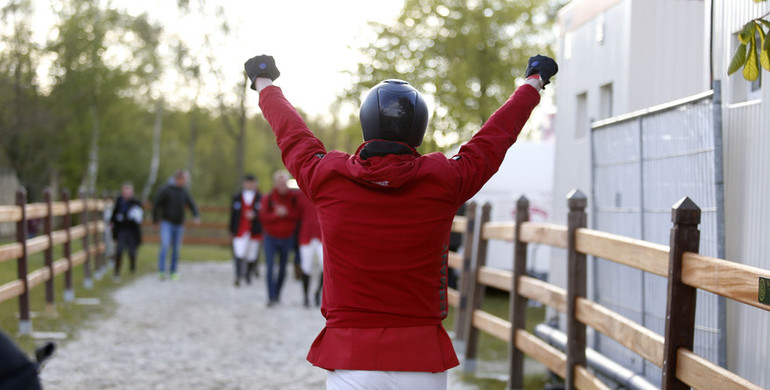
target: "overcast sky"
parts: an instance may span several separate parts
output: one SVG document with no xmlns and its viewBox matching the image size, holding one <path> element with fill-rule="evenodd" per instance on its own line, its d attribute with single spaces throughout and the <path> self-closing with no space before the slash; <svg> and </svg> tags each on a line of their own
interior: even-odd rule
<svg viewBox="0 0 770 390">
<path fill-rule="evenodd" d="M 236 32 L 230 40 L 217 43 L 216 56 L 225 74 L 230 77 L 225 85 L 233 85 L 241 75 L 245 60 L 257 54 L 269 54 L 274 56 L 282 75 L 275 83 L 281 86 L 292 103 L 312 115 L 322 115 L 328 112 L 329 106 L 350 81 L 343 71 L 354 69 L 361 58 L 356 49 L 374 37 L 366 22 L 372 21 L 387 23 L 394 21 L 403 6 L 403 0 L 271 0 L 238 0 L 218 1 L 208 0 L 209 9 L 221 4 L 225 6 L 228 20 Z M 161 22 L 167 32 L 181 36 L 194 48 L 200 43 L 204 31 L 216 31 L 216 18 L 209 16 L 189 15 L 179 18 L 175 0 L 113 0 L 112 4 L 118 8 L 128 9 L 133 15 L 147 11 L 154 20 Z M 33 23 L 39 41 L 44 42 L 53 20 L 48 0 L 35 0 L 37 15 Z M 256 96 L 252 93 L 249 105 L 256 106 Z"/>
</svg>

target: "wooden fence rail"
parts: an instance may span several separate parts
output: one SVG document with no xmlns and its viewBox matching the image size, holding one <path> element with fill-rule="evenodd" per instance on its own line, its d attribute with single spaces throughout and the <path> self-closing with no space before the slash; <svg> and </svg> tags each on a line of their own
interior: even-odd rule
<svg viewBox="0 0 770 390">
<path fill-rule="evenodd" d="M 229 225 L 228 220 L 230 213 L 230 207 L 219 205 L 200 205 L 198 208 L 203 219 L 199 224 L 195 224 L 185 221 L 185 232 L 183 239 L 183 244 L 202 245 L 213 245 L 228 246 L 232 244 L 231 238 L 229 234 Z M 160 243 L 160 238 L 159 233 L 157 228 L 154 224 L 152 218 L 153 205 L 150 203 L 144 203 L 145 217 L 142 226 L 143 235 L 142 240 L 148 243 Z"/>
<path fill-rule="evenodd" d="M 488 221 L 490 205 L 484 205 L 480 220 L 476 223 L 475 204 L 469 204 L 466 217 L 456 217 L 451 230 L 465 234 L 464 253 L 449 253 L 449 266 L 461 272 L 459 291 L 449 290 L 449 303 L 456 307 L 455 338 L 464 344 L 464 370 L 474 371 L 479 330 L 509 343 L 509 389 L 522 389 L 524 355 L 530 356 L 564 379 L 567 389 L 610 389 L 608 385 L 599 380 L 586 366 L 586 325 L 611 338 L 662 369 L 662 389 L 762 389 L 745 379 L 693 353 L 696 291 L 700 289 L 770 312 L 770 305 L 761 302 L 761 279 L 770 279 L 770 271 L 698 254 L 700 209 L 687 197 L 673 206 L 670 245 L 665 246 L 586 228 L 586 197 L 577 190 L 568 195 L 568 226 L 528 222 L 529 201 L 523 197 L 517 201 L 516 220 L 505 223 Z M 668 278 L 668 289 L 665 334 L 660 335 L 629 319 L 586 298 L 586 255 L 595 256 Z M 527 245 L 533 242 L 567 249 L 567 289 L 526 276 Z M 527 300 L 537 301 L 567 315 L 567 345 L 564 353 L 524 329 Z M 513 241 L 514 247 L 512 271 L 486 267 L 486 247 L 489 240 Z M 486 286 L 510 292 L 510 317 L 506 320 L 483 311 L 481 297 Z M 770 295 L 770 281 L 766 288 Z"/>
<path fill-rule="evenodd" d="M 100 214 L 108 204 L 105 200 L 89 198 L 82 191 L 78 200 L 70 200 L 68 191 L 62 191 L 60 202 L 52 202 L 53 195 L 50 189 L 45 191 L 43 203 L 26 204 L 26 191 L 22 188 L 16 192 L 16 206 L 0 206 L 0 223 L 16 223 L 16 242 L 0 245 L 0 263 L 16 260 L 17 278 L 0 285 L 0 302 L 18 298 L 19 306 L 19 334 L 31 334 L 32 328 L 30 313 L 29 294 L 30 290 L 45 283 L 46 312 L 55 313 L 55 300 L 54 287 L 55 275 L 65 274 L 64 301 L 73 301 L 75 296 L 72 273 L 75 268 L 82 265 L 84 272 L 84 286 L 87 290 L 93 286 L 92 276 L 100 277 L 106 267 L 104 254 L 105 246 L 102 236 L 105 227 Z M 37 237 L 29 238 L 28 220 L 39 219 L 43 221 L 43 232 Z M 29 271 L 29 255 L 44 253 L 44 267 Z M 54 261 L 54 247 L 63 245 L 63 258 Z M 72 254 L 72 243 L 81 239 L 83 249 Z M 54 230 L 54 218 L 60 218 L 60 230 Z M 72 219 L 77 215 L 80 223 L 72 227 Z"/>
<path fill-rule="evenodd" d="M 761 389 L 758 386 L 692 352 L 695 308 L 695 292 L 700 289 L 768 311 L 770 306 L 758 300 L 757 280 L 770 279 L 770 271 L 698 254 L 700 210 L 688 197 L 673 206 L 670 246 L 660 245 L 585 228 L 585 196 L 575 190 L 568 197 L 568 226 L 528 222 L 529 201 L 523 197 L 517 201 L 516 222 L 489 222 L 490 206 L 485 204 L 477 219 L 475 203 L 468 206 L 466 217 L 456 217 L 451 230 L 464 233 L 463 253 L 449 253 L 448 266 L 461 271 L 459 290 L 448 289 L 448 302 L 456 308 L 455 338 L 464 343 L 464 369 L 474 370 L 479 330 L 509 343 L 509 389 L 522 388 L 524 355 L 529 355 L 566 380 L 567 389 L 610 389 L 586 368 L 585 330 L 587 326 L 611 338 L 662 369 L 662 389 Z M 0 285 L 0 302 L 16 298 L 19 302 L 19 333 L 30 334 L 32 327 L 29 309 L 29 291 L 42 284 L 46 285 L 46 309 L 55 311 L 54 280 L 56 275 L 65 274 L 64 301 L 74 300 L 73 269 L 83 264 L 85 288 L 90 288 L 93 275 L 99 275 L 105 269 L 104 246 L 100 234 L 105 229 L 100 214 L 109 203 L 103 200 L 87 198 L 82 192 L 79 200 L 69 200 L 69 192 L 63 191 L 60 202 L 53 202 L 50 190 L 46 191 L 44 203 L 27 204 L 25 190 L 18 191 L 16 206 L 0 206 L 0 223 L 16 223 L 16 242 L 0 245 L 0 263 L 16 260 L 18 278 Z M 660 335 L 625 317 L 586 298 L 585 258 L 588 254 L 668 278 L 667 316 L 664 335 Z M 526 276 L 527 246 L 534 243 L 567 249 L 569 279 L 566 289 Z M 528 299 L 537 301 L 567 315 L 567 352 L 560 351 L 524 329 Z M 488 240 L 505 240 L 514 242 L 512 272 L 485 266 Z M 483 297 L 486 286 L 511 292 L 509 319 L 503 319 L 482 310 Z M 44 231 L 39 237 L 29 238 L 26 222 L 31 219 L 43 219 Z M 36 270 L 28 271 L 28 256 L 37 253 L 44 253 L 45 266 Z M 63 258 L 54 261 L 53 247 L 63 246 Z M 72 254 L 72 242 L 82 240 L 82 250 Z M 54 218 L 60 218 L 60 230 L 54 230 Z M 79 224 L 72 226 L 73 216 L 78 216 Z"/>
</svg>

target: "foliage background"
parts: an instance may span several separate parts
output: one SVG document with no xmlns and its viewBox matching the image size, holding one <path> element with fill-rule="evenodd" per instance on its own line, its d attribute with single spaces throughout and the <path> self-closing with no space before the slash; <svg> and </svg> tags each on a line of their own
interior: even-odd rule
<svg viewBox="0 0 770 390">
<path fill-rule="evenodd" d="M 228 84 L 214 52 L 217 44 L 234 32 L 219 4 L 205 17 L 218 18 L 217 27 L 204 33 L 204 42 L 199 48 L 164 30 L 163 23 L 146 12 L 136 15 L 118 7 L 114 1 L 86 0 L 51 0 L 50 5 L 57 17 L 45 43 L 35 42 L 30 21 L 34 8 L 33 0 L 9 0 L 0 11 L 0 170 L 11 170 L 28 190 L 31 201 L 39 200 L 45 187 L 88 188 L 98 193 L 117 190 L 123 181 L 133 182 L 139 194 L 146 185 L 149 199 L 176 169 L 189 169 L 193 196 L 204 202 L 225 202 L 237 188 L 242 172 L 256 173 L 263 191 L 269 190 L 271 173 L 282 166 L 272 133 L 263 118 L 245 105 L 246 83 Z M 405 78 L 423 91 L 434 107 L 429 133 L 420 152 L 447 150 L 468 138 L 510 94 L 522 77 L 528 57 L 538 53 L 552 55 L 552 20 L 563 1 L 545 0 L 512 1 L 498 0 L 405 0 L 401 14 L 393 25 L 371 24 L 376 39 L 359 48 L 364 58 L 352 74 L 355 83 L 341 95 L 325 117 L 304 117 L 328 148 L 353 152 L 362 140 L 356 115 L 343 114 L 342 106 L 357 106 L 363 92 L 385 78 Z M 204 1 L 177 0 L 179 15 L 202 14 L 213 8 Z M 169 84 L 178 96 L 167 99 Z"/>
</svg>

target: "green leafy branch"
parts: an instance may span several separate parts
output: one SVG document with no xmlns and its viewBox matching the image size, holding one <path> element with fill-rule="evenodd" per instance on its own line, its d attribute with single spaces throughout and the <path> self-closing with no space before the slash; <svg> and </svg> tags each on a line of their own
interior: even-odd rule
<svg viewBox="0 0 770 390">
<path fill-rule="evenodd" d="M 770 21 L 766 20 L 770 12 L 745 24 L 738 35 L 740 43 L 734 55 L 728 68 L 728 75 L 733 74 L 743 66 L 743 77 L 749 81 L 754 81 L 758 79 L 760 71 L 760 66 L 770 72 L 770 39 L 767 39 L 767 35 L 770 34 Z M 757 32 L 759 35 L 759 42 L 757 42 Z M 753 0 L 759 2 L 766 0 Z M 764 28 L 768 29 L 767 34 Z"/>
</svg>

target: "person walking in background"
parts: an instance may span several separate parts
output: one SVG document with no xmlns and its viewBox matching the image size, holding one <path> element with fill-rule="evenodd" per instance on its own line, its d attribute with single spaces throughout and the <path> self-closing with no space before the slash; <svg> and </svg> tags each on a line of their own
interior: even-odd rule
<svg viewBox="0 0 770 390">
<path fill-rule="evenodd" d="M 301 264 L 304 306 L 309 308 L 309 302 L 308 293 L 312 271 L 313 261 L 316 257 L 320 266 L 323 267 L 323 249 L 321 237 L 321 229 L 315 205 L 301 191 L 297 193 L 300 210 L 300 227 L 298 236 L 300 257 Z M 323 273 L 322 271 L 314 295 L 315 306 L 320 306 L 321 294 L 323 283 Z"/>
<path fill-rule="evenodd" d="M 113 237 L 117 244 L 115 258 L 114 276 L 113 278 L 116 282 L 120 280 L 120 275 L 123 250 L 128 250 L 130 270 L 133 274 L 136 269 L 136 263 L 137 249 L 141 242 L 141 225 L 143 218 L 143 208 L 141 202 L 135 198 L 133 185 L 128 182 L 122 184 L 121 189 L 121 195 L 116 199 L 110 220 Z"/>
<path fill-rule="evenodd" d="M 453 232 L 450 233 L 449 246 L 449 251 L 457 253 L 460 253 L 463 243 L 464 233 Z M 448 270 L 448 282 L 447 284 L 449 288 L 457 289 L 457 271 L 450 267 Z M 466 208 L 466 203 L 463 203 L 458 209 L 455 214 L 457 216 L 465 216 Z"/>
<path fill-rule="evenodd" d="M 241 279 L 245 279 L 247 284 L 251 284 L 251 275 L 257 267 L 257 260 L 262 231 L 262 227 L 259 218 L 259 210 L 261 198 L 256 177 L 252 175 L 246 175 L 242 182 L 242 189 L 232 197 L 229 228 L 232 240 L 235 268 L 235 286 L 239 286 Z"/>
<path fill-rule="evenodd" d="M 324 242 L 324 293 L 321 311 L 327 323 L 311 346 L 307 358 L 313 365 L 327 369 L 327 390 L 368 388 L 438 390 L 447 388 L 447 370 L 459 364 L 452 342 L 442 324 L 448 310 L 447 279 L 449 237 L 454 216 L 460 205 L 475 195 L 498 169 L 540 99 L 540 91 L 559 70 L 554 59 L 538 55 L 531 58 L 524 74 L 527 79 L 451 159 L 440 153 L 419 154 L 416 149 L 422 142 L 428 124 L 429 110 L 422 94 L 404 80 L 386 80 L 372 87 L 361 104 L 359 115 L 364 142 L 353 155 L 339 151 L 327 150 L 273 81 L 280 75 L 272 56 L 260 55 L 248 60 L 244 66 L 253 88 L 258 91 L 261 111 L 273 130 L 285 166 L 294 175 L 300 188 L 315 204 L 321 224 Z"/>
<path fill-rule="evenodd" d="M 179 280 L 179 275 L 177 271 L 180 248 L 184 231 L 185 207 L 189 208 L 193 214 L 195 224 L 200 224 L 199 211 L 192 197 L 186 187 L 189 174 L 186 170 L 178 170 L 174 175 L 174 182 L 163 187 L 155 198 L 153 213 L 153 220 L 156 225 L 160 222 L 160 235 L 161 245 L 158 257 L 158 270 L 161 281 L 166 278 L 165 267 L 166 256 L 169 246 L 171 249 L 170 276 L 172 280 Z"/>
<path fill-rule="evenodd" d="M 268 308 L 280 301 L 280 293 L 286 274 L 286 268 L 290 251 L 294 248 L 295 240 L 295 232 L 299 218 L 297 192 L 289 189 L 288 182 L 290 176 L 287 170 L 279 170 L 273 175 L 274 188 L 270 193 L 262 197 L 259 213 L 259 217 L 262 224 L 264 236 L 264 245 L 266 265 L 266 276 L 268 292 Z M 274 258 L 277 252 L 279 256 L 279 267 L 277 278 L 274 273 Z"/>
</svg>

